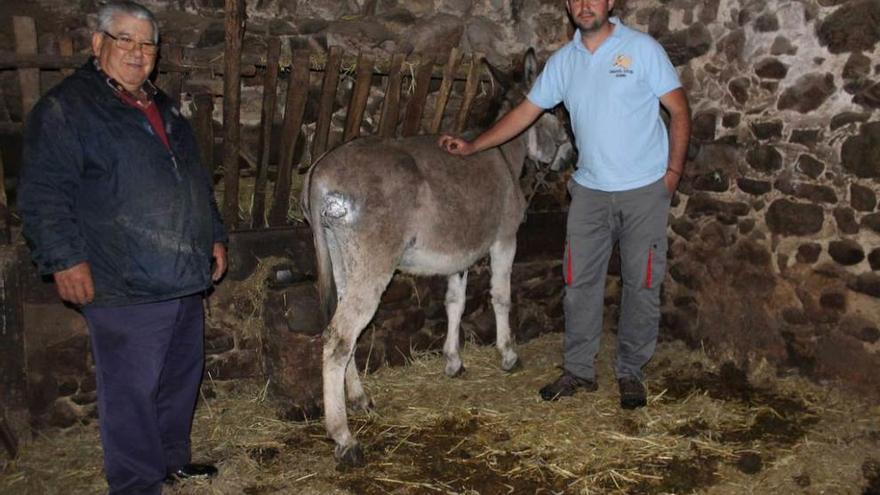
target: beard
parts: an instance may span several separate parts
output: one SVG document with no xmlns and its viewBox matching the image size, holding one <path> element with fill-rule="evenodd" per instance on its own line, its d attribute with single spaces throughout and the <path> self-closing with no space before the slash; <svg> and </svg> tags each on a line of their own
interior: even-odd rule
<svg viewBox="0 0 880 495">
<path fill-rule="evenodd" d="M 607 15 L 603 16 L 598 13 L 593 13 L 592 19 L 588 20 L 584 20 L 578 17 L 572 16 L 572 20 L 582 33 L 588 33 L 598 31 L 607 21 L 608 17 Z"/>
</svg>

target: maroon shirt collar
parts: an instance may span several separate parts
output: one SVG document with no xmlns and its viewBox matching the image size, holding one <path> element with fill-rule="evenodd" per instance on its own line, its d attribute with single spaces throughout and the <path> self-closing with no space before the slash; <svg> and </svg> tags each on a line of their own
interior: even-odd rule
<svg viewBox="0 0 880 495">
<path fill-rule="evenodd" d="M 139 107 L 145 108 L 151 105 L 158 90 L 154 84 L 148 78 L 142 86 L 142 89 L 147 97 L 146 103 L 138 99 L 121 85 L 120 83 L 103 71 L 97 58 L 93 58 L 93 62 L 96 69 L 101 75 L 117 96 L 127 103 Z"/>
</svg>

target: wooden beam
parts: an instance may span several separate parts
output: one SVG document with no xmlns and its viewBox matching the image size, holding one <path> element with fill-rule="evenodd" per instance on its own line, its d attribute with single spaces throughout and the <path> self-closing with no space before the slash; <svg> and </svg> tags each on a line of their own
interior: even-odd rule
<svg viewBox="0 0 880 495">
<path fill-rule="evenodd" d="M 13 28 L 17 54 L 36 54 L 38 51 L 38 44 L 35 24 L 33 17 L 13 16 Z M 27 116 L 32 108 L 39 98 L 40 94 L 40 77 L 38 69 L 18 69 L 18 75 L 20 88 L 22 107 L 22 121 L 25 121 Z"/>
<path fill-rule="evenodd" d="M 369 94 L 373 75 L 373 64 L 374 60 L 371 56 L 362 52 L 359 54 L 356 71 L 356 78 L 349 104 L 343 138 L 344 143 L 360 136 L 360 128 Z"/>
<path fill-rule="evenodd" d="M 265 226 L 266 222 L 265 218 L 266 188 L 268 177 L 268 169 L 271 155 L 272 133 L 275 115 L 277 96 L 277 85 L 279 69 L 279 61 L 281 46 L 280 37 L 269 37 L 267 45 L 267 63 L 264 81 L 261 115 L 261 130 L 259 142 L 256 177 L 251 211 L 252 213 L 251 228 L 259 228 Z"/>
<path fill-rule="evenodd" d="M 240 106 L 240 69 L 242 42 L 244 30 L 244 0 L 225 0 L 225 9 L 226 15 L 225 34 L 223 125 L 224 129 L 223 158 L 225 181 L 223 217 L 229 230 L 234 230 L 238 225 L 239 190 Z"/>
<path fill-rule="evenodd" d="M 294 155 L 297 141 L 301 133 L 301 128 L 308 98 L 309 78 L 309 66 L 310 52 L 306 50 L 295 50 L 293 71 L 289 80 L 282 133 L 281 154 L 278 167 L 278 172 L 273 195 L 273 203 L 268 218 L 269 226 L 285 225 L 290 202 L 291 183 Z"/>
<path fill-rule="evenodd" d="M 335 101 L 337 91 L 339 71 L 342 53 L 340 47 L 336 46 L 331 46 L 329 52 L 327 62 L 325 68 L 322 89 L 319 106 L 319 111 L 316 126 L 312 152 L 313 160 L 321 156 L 327 149 L 329 132 Z"/>
<path fill-rule="evenodd" d="M 454 73 L 461 60 L 461 54 L 458 48 L 454 47 L 450 52 L 448 60 L 443 72 L 443 79 L 436 99 L 434 115 L 429 129 L 431 134 L 435 134 L 439 132 L 454 80 Z"/>
<path fill-rule="evenodd" d="M 213 178 L 216 167 L 214 156 L 214 128 L 213 121 L 214 99 L 212 94 L 204 93 L 194 95 L 194 108 L 193 125 L 196 135 L 201 155 L 202 164 L 208 168 Z"/>
<path fill-rule="evenodd" d="M 399 117 L 399 106 L 402 76 L 402 68 L 405 57 L 401 52 L 393 56 L 391 69 L 386 87 L 382 111 L 380 119 L 379 136 L 385 138 L 393 137 L 395 133 Z"/>
<path fill-rule="evenodd" d="M 50 54 L 17 54 L 9 52 L 0 51 L 0 69 L 15 69 L 28 68 L 49 70 L 72 69 L 82 66 L 89 58 L 89 54 L 75 54 L 70 56 Z M 221 65 L 216 65 L 210 62 L 192 61 L 185 61 L 178 66 L 161 57 L 158 63 L 158 72 L 207 72 L 218 75 L 225 75 L 225 68 Z M 240 75 L 250 77 L 256 75 L 256 67 L 252 64 L 245 64 L 240 66 Z"/>
<path fill-rule="evenodd" d="M 432 77 L 434 63 L 429 61 L 425 61 L 420 65 L 415 77 L 413 93 L 407 102 L 404 120 L 401 131 L 402 136 L 411 136 L 419 133 L 421 126 L 421 121 Z"/>
<path fill-rule="evenodd" d="M 482 65 L 483 55 L 479 53 L 473 53 L 468 76 L 466 83 L 463 99 L 456 122 L 455 131 L 458 135 L 466 129 L 468 115 L 476 95 L 479 88 L 479 75 Z"/>
<path fill-rule="evenodd" d="M 78 68 L 88 60 L 89 54 L 75 54 L 71 56 L 52 54 L 20 54 L 0 50 L 0 69 L 37 68 L 47 70 Z M 194 48 L 186 48 L 184 60 L 180 65 L 173 64 L 161 57 L 158 62 L 159 72 L 204 72 L 219 75 L 225 75 L 224 65 L 213 62 L 217 55 L 216 49 Z M 260 58 L 252 56 L 243 57 L 240 67 L 241 76 L 252 77 L 256 75 L 258 68 L 263 68 L 265 64 Z M 323 72 L 329 61 L 321 54 L 312 54 L 310 71 Z M 391 59 L 374 60 L 374 75 L 387 76 L 390 70 Z M 465 81 L 469 69 L 468 65 L 460 65 L 453 75 L 454 81 Z M 342 55 L 341 60 L 346 67 L 356 64 L 357 57 Z M 420 66 L 426 62 L 435 63 L 433 59 L 415 57 L 408 62 Z M 443 66 L 433 68 L 432 79 L 439 79 L 443 78 Z M 291 66 L 290 60 L 282 54 L 280 61 L 281 68 L 285 69 Z M 490 82 L 489 76 L 481 76 L 482 82 Z M 160 55 L 167 49 L 163 46 Z"/>
</svg>

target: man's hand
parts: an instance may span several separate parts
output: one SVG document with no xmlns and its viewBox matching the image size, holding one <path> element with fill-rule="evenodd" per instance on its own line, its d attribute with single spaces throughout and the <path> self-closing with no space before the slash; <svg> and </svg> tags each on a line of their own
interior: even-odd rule
<svg viewBox="0 0 880 495">
<path fill-rule="evenodd" d="M 84 305 L 90 303 L 94 298 L 94 286 L 92 276 L 88 262 L 82 262 L 69 268 L 60 271 L 53 274 L 59 296 L 63 300 L 78 305 Z"/>
<path fill-rule="evenodd" d="M 438 145 L 447 152 L 454 155 L 464 156 L 468 156 L 476 151 L 474 145 L 466 140 L 448 135 L 443 135 L 438 140 Z"/>
<path fill-rule="evenodd" d="M 227 252 L 224 244 L 219 242 L 213 244 L 212 256 L 215 263 L 215 265 L 212 276 L 212 281 L 215 282 L 219 281 L 227 269 Z"/>
<path fill-rule="evenodd" d="M 675 190 L 676 190 L 681 178 L 679 173 L 675 171 L 668 169 L 666 173 L 663 178 L 664 183 L 670 195 L 674 194 Z"/>
</svg>

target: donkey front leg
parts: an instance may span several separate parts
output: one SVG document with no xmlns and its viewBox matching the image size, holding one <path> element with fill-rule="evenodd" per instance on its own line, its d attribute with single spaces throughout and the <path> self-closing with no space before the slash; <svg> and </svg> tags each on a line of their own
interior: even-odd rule
<svg viewBox="0 0 880 495">
<path fill-rule="evenodd" d="M 448 323 L 447 334 L 443 350 L 446 359 L 445 374 L 450 377 L 456 377 L 465 371 L 460 357 L 459 331 L 461 317 L 463 313 L 466 301 L 465 297 L 467 280 L 467 271 L 449 276 L 445 302 L 446 306 Z"/>
<path fill-rule="evenodd" d="M 509 312 L 511 304 L 510 287 L 511 271 L 516 249 L 516 240 L 514 236 L 510 238 L 496 241 L 490 248 L 491 266 L 491 288 L 492 302 L 496 323 L 496 346 L 502 358 L 501 368 L 506 371 L 511 371 L 519 365 L 519 359 L 515 351 L 511 336 L 511 332 L 509 320 Z"/>
</svg>

